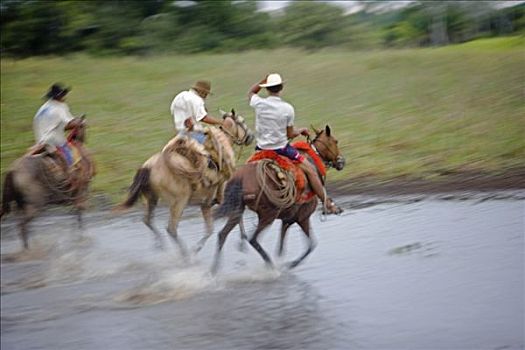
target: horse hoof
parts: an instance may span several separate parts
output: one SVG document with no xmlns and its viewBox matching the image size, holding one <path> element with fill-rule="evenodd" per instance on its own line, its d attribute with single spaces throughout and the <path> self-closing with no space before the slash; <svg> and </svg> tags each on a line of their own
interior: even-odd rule
<svg viewBox="0 0 525 350">
<path fill-rule="evenodd" d="M 274 270 L 276 269 L 275 265 L 271 262 L 266 262 L 265 264 L 266 268 L 271 269 L 269 270 Z"/>
<path fill-rule="evenodd" d="M 334 205 L 334 207 L 330 209 L 324 208 L 322 212 L 324 216 L 325 215 L 332 215 L 330 214 L 338 215 L 342 214 L 344 210 L 343 209 L 339 207 Z"/>
<path fill-rule="evenodd" d="M 165 247 L 163 243 L 161 242 L 156 242 L 154 245 L 154 250 L 161 251 L 165 251 Z"/>
<path fill-rule="evenodd" d="M 294 261 L 290 262 L 285 265 L 287 269 L 291 270 L 292 269 L 296 267 L 296 266 L 300 264 L 299 263 L 298 261 Z"/>
<path fill-rule="evenodd" d="M 245 253 L 246 253 L 246 243 L 245 245 L 244 241 L 240 241 L 242 242 L 239 242 L 238 249 L 240 252 Z"/>
</svg>

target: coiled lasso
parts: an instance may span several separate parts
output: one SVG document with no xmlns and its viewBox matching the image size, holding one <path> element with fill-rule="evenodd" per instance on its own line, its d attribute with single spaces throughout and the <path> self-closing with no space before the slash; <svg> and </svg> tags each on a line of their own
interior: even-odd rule
<svg viewBox="0 0 525 350">
<path fill-rule="evenodd" d="M 256 207 L 258 207 L 260 198 L 263 192 L 266 195 L 270 202 L 281 210 L 282 209 L 290 207 L 295 203 L 297 191 L 296 189 L 294 176 L 291 172 L 282 170 L 274 161 L 264 159 L 257 162 L 256 173 L 257 181 L 261 189 L 256 202 Z M 284 174 L 284 186 L 283 183 L 283 179 L 279 178 L 278 173 Z M 274 186 L 268 184 L 270 183 Z"/>
</svg>

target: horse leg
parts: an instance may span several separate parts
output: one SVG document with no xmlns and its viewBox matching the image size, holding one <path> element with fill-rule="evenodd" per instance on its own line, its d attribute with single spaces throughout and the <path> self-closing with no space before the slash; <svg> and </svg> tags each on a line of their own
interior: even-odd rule
<svg viewBox="0 0 525 350">
<path fill-rule="evenodd" d="M 225 184 L 226 182 L 221 180 L 217 186 L 217 188 L 214 200 L 213 199 L 213 204 L 222 204 L 222 203 L 224 200 L 224 192 Z"/>
<path fill-rule="evenodd" d="M 240 240 L 239 245 L 238 247 L 239 251 L 244 252 L 246 251 L 246 243 L 244 242 L 248 241 L 248 237 L 247 237 L 242 216 L 241 216 L 239 221 L 240 235 Z"/>
<path fill-rule="evenodd" d="M 277 255 L 280 257 L 282 257 L 284 250 L 284 241 L 288 228 L 294 223 L 292 222 L 283 221 L 281 226 L 280 239 L 278 247 Z"/>
<path fill-rule="evenodd" d="M 252 246 L 261 256 L 265 262 L 269 267 L 273 267 L 273 263 L 268 255 L 259 243 L 258 244 L 257 238 L 262 231 L 274 221 L 274 217 L 270 216 L 262 218 L 259 215 L 259 221 L 256 229 L 252 237 L 249 242 Z"/>
<path fill-rule="evenodd" d="M 297 259 L 291 262 L 288 266 L 290 269 L 294 268 L 302 262 L 314 249 L 316 245 L 316 242 L 313 236 L 310 232 L 310 222 L 309 218 L 307 218 L 303 220 L 298 222 L 298 224 L 302 229 L 304 233 L 308 239 L 308 247 L 304 254 Z"/>
<path fill-rule="evenodd" d="M 77 222 L 78 228 L 81 232 L 82 231 L 84 227 L 83 222 L 83 218 L 82 213 L 83 215 L 83 209 L 79 208 L 77 208 Z"/>
<path fill-rule="evenodd" d="M 186 205 L 188 200 L 180 200 L 175 203 L 172 203 L 170 209 L 170 217 L 168 226 L 167 231 L 180 248 L 182 254 L 186 259 L 188 256 L 188 252 L 182 240 L 178 237 L 177 230 L 178 223 L 184 209 Z"/>
<path fill-rule="evenodd" d="M 23 243 L 23 247 L 25 251 L 29 249 L 28 238 L 29 233 L 28 226 L 29 222 L 34 219 L 38 211 L 34 206 L 30 205 L 26 205 L 24 208 L 23 215 L 21 219 L 19 224 L 20 232 L 20 236 Z"/>
<path fill-rule="evenodd" d="M 83 214 L 84 208 L 83 206 L 75 205 L 75 209 L 74 209 L 76 216 L 76 230 L 74 230 L 74 238 L 79 241 L 82 241 L 84 237 L 83 232 L 84 234 Z"/>
<path fill-rule="evenodd" d="M 154 215 L 154 211 L 157 205 L 158 201 L 158 197 L 153 194 L 145 195 L 146 201 L 146 209 L 145 214 L 143 220 L 144 224 L 154 233 L 155 242 L 154 246 L 156 249 L 163 250 L 164 248 L 164 242 L 162 238 L 162 234 L 153 223 L 152 220 Z"/>
<path fill-rule="evenodd" d="M 217 248 L 213 264 L 211 270 L 211 272 L 214 276 L 219 268 L 221 252 L 226 239 L 228 235 L 236 225 L 242 222 L 242 214 L 230 216 L 227 222 L 223 228 L 219 233 L 217 243 Z"/>
<path fill-rule="evenodd" d="M 82 233 L 84 229 L 83 220 L 83 212 L 87 207 L 86 203 L 87 199 L 87 184 L 84 189 L 78 192 L 76 195 L 78 197 L 74 202 L 73 204 L 76 212 L 77 223 L 77 227 L 80 232 L 80 236 L 82 236 Z"/>
<path fill-rule="evenodd" d="M 205 221 L 206 231 L 205 236 L 201 239 L 198 242 L 196 246 L 193 250 L 195 254 L 199 252 L 203 247 L 207 240 L 213 233 L 213 222 L 211 210 L 211 206 L 208 204 L 202 204 L 201 207 L 202 214 Z"/>
</svg>

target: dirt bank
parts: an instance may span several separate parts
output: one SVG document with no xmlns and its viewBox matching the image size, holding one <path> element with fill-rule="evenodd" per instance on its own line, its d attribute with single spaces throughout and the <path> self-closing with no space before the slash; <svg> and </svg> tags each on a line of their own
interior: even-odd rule
<svg viewBox="0 0 525 350">
<path fill-rule="evenodd" d="M 329 192 L 332 196 L 343 195 L 372 194 L 370 195 L 395 195 L 456 192 L 459 191 L 491 191 L 508 190 L 525 189 L 525 167 L 521 168 L 506 170 L 498 174 L 465 172 L 459 173 L 447 173 L 434 180 L 415 179 L 407 177 L 397 178 L 389 180 L 379 180 L 371 178 L 355 178 L 345 181 L 328 182 L 327 187 Z"/>
</svg>

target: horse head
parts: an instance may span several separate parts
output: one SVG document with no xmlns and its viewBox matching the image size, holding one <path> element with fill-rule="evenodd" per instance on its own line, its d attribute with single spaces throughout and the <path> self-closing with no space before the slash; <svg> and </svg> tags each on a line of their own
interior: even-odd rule
<svg viewBox="0 0 525 350">
<path fill-rule="evenodd" d="M 85 115 L 80 116 L 80 123 L 77 124 L 70 132 L 68 136 L 68 141 L 72 141 L 81 143 L 85 143 L 86 135 L 87 124 L 86 122 Z"/>
<path fill-rule="evenodd" d="M 249 145 L 253 142 L 254 138 L 254 134 L 246 124 L 244 119 L 241 115 L 236 115 L 234 108 L 229 112 L 220 111 L 224 122 L 223 123 L 222 130 L 229 136 L 230 136 L 233 142 L 238 145 Z"/>
<path fill-rule="evenodd" d="M 320 157 L 324 160 L 327 165 L 333 167 L 339 171 L 343 169 L 345 165 L 345 158 L 341 154 L 338 145 L 338 141 L 333 135 L 329 126 L 327 124 L 324 130 L 319 130 L 311 126 L 316 135 L 311 143 L 314 147 L 318 153 Z"/>
</svg>

